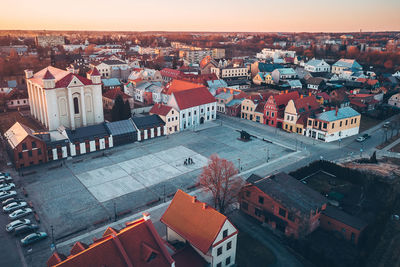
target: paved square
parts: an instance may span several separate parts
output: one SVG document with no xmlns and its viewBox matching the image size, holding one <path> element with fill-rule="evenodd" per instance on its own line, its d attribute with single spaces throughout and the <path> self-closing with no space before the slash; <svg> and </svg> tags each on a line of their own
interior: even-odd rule
<svg viewBox="0 0 400 267">
<path fill-rule="evenodd" d="M 77 174 L 76 176 L 82 183 L 99 202 L 104 202 L 142 189 L 162 182 L 202 167 L 207 164 L 207 158 L 183 146 L 178 146 L 173 148 L 167 149 L 159 152 L 112 164 L 112 165 Z M 184 165 L 184 160 L 190 157 L 192 158 L 195 164 L 189 165 Z"/>
</svg>

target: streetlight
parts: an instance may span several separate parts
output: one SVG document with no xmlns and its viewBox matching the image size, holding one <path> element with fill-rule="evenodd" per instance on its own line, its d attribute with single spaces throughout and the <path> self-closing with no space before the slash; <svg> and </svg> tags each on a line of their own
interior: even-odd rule
<svg viewBox="0 0 400 267">
<path fill-rule="evenodd" d="M 116 203 L 114 200 L 113 204 L 114 208 L 114 222 L 116 222 L 117 216 L 116 207 Z"/>
</svg>

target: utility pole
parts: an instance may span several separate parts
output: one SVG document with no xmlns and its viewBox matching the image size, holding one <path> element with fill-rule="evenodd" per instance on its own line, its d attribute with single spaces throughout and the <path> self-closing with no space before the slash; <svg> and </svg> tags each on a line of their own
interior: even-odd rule
<svg viewBox="0 0 400 267">
<path fill-rule="evenodd" d="M 116 207 L 116 203 L 114 200 L 113 204 L 114 208 L 114 222 L 116 222 L 117 216 Z"/>
<path fill-rule="evenodd" d="M 52 245 L 51 247 L 53 248 L 53 246 L 56 251 L 57 251 L 57 250 L 54 238 L 54 229 L 53 225 L 49 226 L 51 227 L 51 231 Z"/>
<path fill-rule="evenodd" d="M 241 170 L 240 161 L 240 157 L 238 160 L 239 169 L 239 173 Z"/>
</svg>

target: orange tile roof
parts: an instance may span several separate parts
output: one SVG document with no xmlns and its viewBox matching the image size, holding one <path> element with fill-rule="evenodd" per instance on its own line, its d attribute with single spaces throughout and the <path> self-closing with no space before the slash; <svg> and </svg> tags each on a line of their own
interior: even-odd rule
<svg viewBox="0 0 400 267">
<path fill-rule="evenodd" d="M 220 213 L 213 208 L 202 202 L 198 201 L 193 197 L 179 189 L 176 193 L 171 203 L 160 220 L 170 228 L 181 236 L 191 244 L 205 254 L 207 253 L 215 240 L 222 227 L 227 219 L 224 215 Z"/>
<path fill-rule="evenodd" d="M 74 254 L 65 259 L 57 255 L 53 255 L 47 263 L 47 266 L 60 266 L 64 267 L 89 266 L 110 266 L 115 267 L 138 266 L 151 266 L 156 267 L 171 266 L 174 261 L 166 249 L 162 241 L 150 219 L 142 218 L 132 222 L 118 232 L 109 229 L 104 233 L 103 237 L 97 240 L 87 248 Z"/>
<path fill-rule="evenodd" d="M 173 95 L 180 110 L 182 110 L 193 107 L 211 103 L 216 102 L 216 101 L 213 95 L 209 92 L 207 88 L 203 87 L 199 88 L 190 89 L 173 93 Z"/>
<path fill-rule="evenodd" d="M 155 114 L 163 116 L 166 116 L 171 109 L 172 107 L 156 103 L 153 106 L 149 112 L 151 114 Z"/>
<path fill-rule="evenodd" d="M 203 87 L 203 85 L 186 81 L 173 79 L 173 80 L 166 85 L 163 90 L 163 93 L 169 95 L 170 95 L 175 92 L 178 92 L 190 89 L 196 88 Z"/>
</svg>

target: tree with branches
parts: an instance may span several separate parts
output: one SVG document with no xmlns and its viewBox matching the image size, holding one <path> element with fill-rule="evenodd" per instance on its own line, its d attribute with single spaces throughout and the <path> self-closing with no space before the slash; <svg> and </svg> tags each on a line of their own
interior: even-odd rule
<svg viewBox="0 0 400 267">
<path fill-rule="evenodd" d="M 209 159 L 208 165 L 204 166 L 202 172 L 199 177 L 199 182 L 202 187 L 207 191 L 211 191 L 213 198 L 214 206 L 219 212 L 223 213 L 227 210 L 228 206 L 236 202 L 237 198 L 242 187 L 244 183 L 242 179 L 238 175 L 238 171 L 232 162 L 225 159 L 219 158 L 217 154 L 213 154 Z"/>
</svg>

